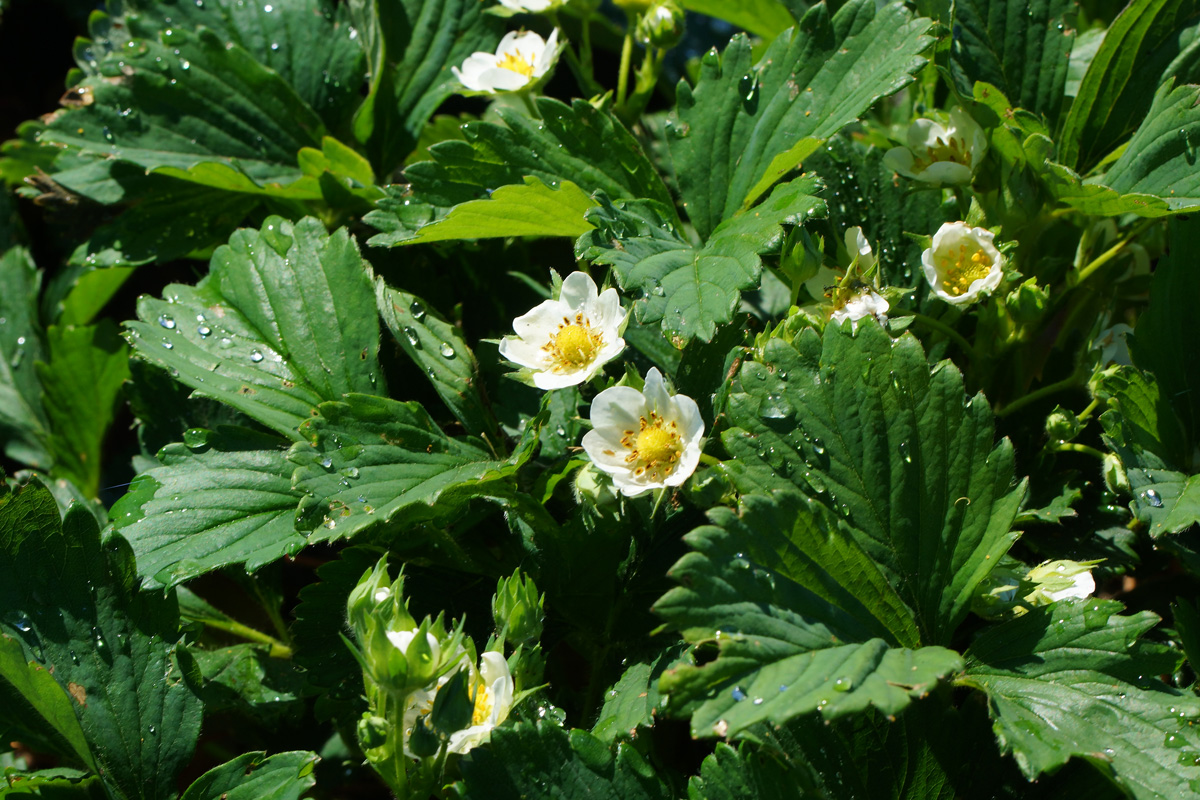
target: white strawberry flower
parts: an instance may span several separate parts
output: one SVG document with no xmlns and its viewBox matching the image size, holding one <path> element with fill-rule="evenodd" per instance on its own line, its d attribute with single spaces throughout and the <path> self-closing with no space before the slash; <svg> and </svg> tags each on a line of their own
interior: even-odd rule
<svg viewBox="0 0 1200 800">
<path fill-rule="evenodd" d="M 472 721 L 469 727 L 451 734 L 447 747 L 449 752 L 462 754 L 487 741 L 493 728 L 506 720 L 513 705 L 515 685 L 506 660 L 500 652 L 486 652 L 481 654 L 478 671 L 471 665 L 473 708 Z"/>
<path fill-rule="evenodd" d="M 520 90 L 542 78 L 552 67 L 558 55 L 558 32 L 556 28 L 546 41 L 535 32 L 510 32 L 503 37 L 494 53 L 475 52 L 465 60 L 461 69 L 453 66 L 452 73 L 467 90 L 484 93 L 508 92 Z"/>
<path fill-rule="evenodd" d="M 948 124 L 944 126 L 933 120 L 922 118 L 913 122 L 907 133 L 907 147 L 892 148 L 884 155 L 884 165 L 911 179 L 938 185 L 945 184 L 953 185 L 970 183 L 986 152 L 987 140 L 985 132 L 963 108 L 957 107 L 950 112 Z"/>
<path fill-rule="evenodd" d="M 704 423 L 695 401 L 686 395 L 669 395 L 659 369 L 651 368 L 646 376 L 644 388 L 641 392 L 629 386 L 613 387 L 600 392 L 592 402 L 590 414 L 593 429 L 582 438 L 583 448 L 595 466 L 612 477 L 613 485 L 627 496 L 636 496 L 649 490 L 680 485 L 693 473 L 700 459 Z"/>
<path fill-rule="evenodd" d="M 1002 279 L 1004 258 L 994 245 L 994 234 L 982 228 L 969 226 L 964 222 L 943 223 L 933 237 L 931 247 L 922 253 L 924 275 L 936 295 L 947 302 L 956 305 L 965 305 L 976 301 L 982 293 L 989 293 L 998 287 Z"/>
<path fill-rule="evenodd" d="M 540 13 L 549 9 L 562 5 L 562 0 L 500 0 L 501 5 L 515 12 L 530 13 Z"/>
<path fill-rule="evenodd" d="M 507 336 L 500 342 L 499 351 L 502 357 L 523 368 L 522 372 L 533 385 L 544 390 L 558 389 L 586 382 L 598 373 L 605 364 L 620 355 L 625 345 L 622 335 L 629 313 L 621 306 L 616 289 L 610 288 L 600 294 L 594 281 L 585 272 L 573 272 L 563 281 L 559 299 L 545 301 L 514 321 L 515 336 Z"/>
<path fill-rule="evenodd" d="M 887 312 L 890 306 L 887 300 L 870 287 L 865 287 L 854 295 L 842 306 L 834 311 L 831 316 L 831 322 L 838 322 L 851 321 L 852 331 L 857 329 L 858 320 L 870 317 L 875 319 L 881 324 L 887 324 Z"/>
<path fill-rule="evenodd" d="M 1083 599 L 1092 595 L 1097 588 L 1091 569 L 1098 561 L 1078 562 L 1066 559 L 1044 562 L 1031 569 L 1026 577 L 1027 581 L 1036 585 L 1035 590 L 1025 597 L 1032 605 L 1043 605 L 1053 602 L 1069 599 Z"/>
</svg>

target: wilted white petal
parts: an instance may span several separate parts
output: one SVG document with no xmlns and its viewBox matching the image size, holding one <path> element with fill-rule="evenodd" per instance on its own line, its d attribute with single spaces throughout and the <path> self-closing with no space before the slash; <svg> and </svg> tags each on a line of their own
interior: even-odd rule
<svg viewBox="0 0 1200 800">
<path fill-rule="evenodd" d="M 625 495 L 634 496 L 653 489 L 680 485 L 692 474 L 699 463 L 704 424 L 696 402 L 685 395 L 671 395 L 667 390 L 661 374 L 655 367 L 647 373 L 643 392 L 627 387 L 613 387 L 598 394 L 592 403 L 591 414 L 593 430 L 584 435 L 582 445 L 595 466 L 610 475 L 614 485 Z"/>
<path fill-rule="evenodd" d="M 831 322 L 838 322 L 851 321 L 852 330 L 857 330 L 858 320 L 865 318 L 874 318 L 881 324 L 887 324 L 887 312 L 890 306 L 885 298 L 870 288 L 865 288 L 845 303 L 842 307 L 835 310 L 831 316 Z"/>
<path fill-rule="evenodd" d="M 545 301 L 514 321 L 515 336 L 506 336 L 499 345 L 500 356 L 523 368 L 529 382 L 544 390 L 563 388 L 589 381 L 608 362 L 620 355 L 626 345 L 620 333 L 628 313 L 621 306 L 614 288 L 599 294 L 594 282 L 585 272 L 573 272 L 563 282 L 559 299 Z"/>
<path fill-rule="evenodd" d="M 972 227 L 963 222 L 944 223 L 934 236 L 931 247 L 922 253 L 923 274 L 936 295 L 950 304 L 963 305 L 976 301 L 982 293 L 989 293 L 999 286 L 1003 276 L 1004 258 L 994 245 L 994 234 L 982 228 Z"/>
</svg>

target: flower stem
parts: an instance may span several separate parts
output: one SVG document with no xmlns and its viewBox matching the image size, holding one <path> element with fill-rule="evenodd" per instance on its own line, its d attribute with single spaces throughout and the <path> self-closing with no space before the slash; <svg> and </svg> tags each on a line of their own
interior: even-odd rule
<svg viewBox="0 0 1200 800">
<path fill-rule="evenodd" d="M 1053 446 L 1049 449 L 1056 452 L 1075 452 L 1090 455 L 1101 460 L 1105 459 L 1105 454 L 1099 450 L 1093 447 L 1084 444 L 1063 442 Z"/>
<path fill-rule="evenodd" d="M 1041 388 L 1015 400 L 1002 408 L 995 411 L 995 416 L 1001 418 L 1006 417 L 1018 410 L 1047 396 L 1082 385 L 1082 379 L 1078 374 L 1074 374 L 1064 379 L 1042 387 Z"/>
<path fill-rule="evenodd" d="M 708 454 L 702 453 L 700 456 L 701 463 L 716 467 L 721 467 L 723 463 L 720 460 L 713 456 Z"/>
<path fill-rule="evenodd" d="M 1083 282 L 1093 275 L 1098 270 L 1121 253 L 1121 251 L 1137 237 L 1160 220 L 1152 218 L 1144 220 L 1130 231 L 1123 239 L 1080 269 L 1074 277 L 1073 284 L 1077 285 Z"/>
<path fill-rule="evenodd" d="M 522 90 L 517 92 L 528 111 L 531 118 L 536 119 L 541 119 L 542 117 L 531 92 L 527 90 Z"/>
<path fill-rule="evenodd" d="M 630 66 L 631 62 L 636 20 L 634 14 L 628 12 L 626 31 L 622 47 L 617 87 L 616 106 L 618 110 L 623 110 L 626 100 Z"/>
<path fill-rule="evenodd" d="M 944 335 L 955 342 L 972 360 L 976 360 L 977 354 L 973 346 L 960 334 L 952 328 L 938 320 L 916 312 L 912 312 L 903 316 L 911 316 L 915 322 L 919 323 Z"/>
<path fill-rule="evenodd" d="M 1100 401 L 1097 399 L 1093 399 L 1089 405 L 1081 412 L 1077 416 L 1077 420 L 1082 421 L 1088 419 L 1099 405 Z"/>
<path fill-rule="evenodd" d="M 282 642 L 267 634 L 233 620 L 226 620 L 211 618 L 198 618 L 192 618 L 200 622 L 207 627 L 224 631 L 240 638 L 250 641 L 270 646 L 269 656 L 273 658 L 290 659 L 292 655 L 292 649 Z"/>
</svg>

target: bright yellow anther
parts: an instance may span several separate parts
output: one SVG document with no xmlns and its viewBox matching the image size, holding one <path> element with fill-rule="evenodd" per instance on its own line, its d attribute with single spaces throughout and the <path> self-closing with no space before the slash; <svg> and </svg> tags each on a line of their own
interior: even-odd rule
<svg viewBox="0 0 1200 800">
<path fill-rule="evenodd" d="M 522 75 L 526 77 L 532 77 L 534 70 L 534 64 L 527 60 L 518 52 L 509 52 L 502 58 L 497 60 L 496 66 L 501 69 L 505 69 Z"/>
<path fill-rule="evenodd" d="M 657 426 L 650 426 L 641 431 L 636 438 L 635 448 L 643 464 L 651 464 L 670 461 L 676 454 L 678 449 L 678 436 L 671 433 Z"/>
<path fill-rule="evenodd" d="M 595 336 L 582 326 L 577 324 L 562 326 L 554 337 L 554 344 L 564 361 L 577 365 L 585 364 L 593 360 L 597 347 L 597 341 Z"/>
<path fill-rule="evenodd" d="M 472 725 L 481 725 L 489 721 L 493 709 L 494 703 L 486 686 L 481 682 L 479 682 L 475 696 L 472 717 Z"/>
</svg>

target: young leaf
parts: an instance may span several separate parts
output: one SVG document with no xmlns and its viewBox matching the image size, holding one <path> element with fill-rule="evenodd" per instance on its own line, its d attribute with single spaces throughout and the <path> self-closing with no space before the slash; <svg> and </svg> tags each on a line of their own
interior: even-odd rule
<svg viewBox="0 0 1200 800">
<path fill-rule="evenodd" d="M 762 361 L 745 364 L 729 401 L 728 417 L 735 427 L 724 434 L 725 446 L 740 462 L 782 475 L 845 517 L 854 536 L 915 613 L 922 643 L 945 644 L 968 612 L 972 592 L 1016 539 L 1009 531 L 1025 491 L 1024 483 L 1014 485 L 1013 449 L 1007 439 L 995 444 L 992 412 L 984 398 L 965 395 L 960 372 L 947 361 L 930 369 L 919 341 L 908 333 L 894 341 L 878 324 L 860 324 L 855 335 L 849 325 L 830 324 L 822 337 L 808 328 L 791 344 L 776 338 L 766 344 Z"/>
<path fill-rule="evenodd" d="M 262 751 L 246 753 L 210 770 L 195 780 L 179 800 L 296 800 L 316 783 L 312 772 L 318 757 L 315 753 L 302 751 L 285 752 L 268 757 Z"/>
<path fill-rule="evenodd" d="M 796 23 L 783 3 L 778 0 L 742 0 L 736 3 L 730 3 L 723 0 L 683 0 L 682 4 L 687 10 L 704 14 L 724 20 L 735 26 L 764 39 L 768 41 Z"/>
<path fill-rule="evenodd" d="M 658 688 L 670 696 L 672 712 L 691 713 L 692 736 L 730 736 L 765 721 L 777 724 L 819 710 L 828 720 L 874 707 L 893 715 L 962 666 L 959 654 L 941 647 L 915 648 L 918 633 L 912 613 L 860 545 L 823 507 L 787 489 L 770 498 L 747 494 L 739 513 L 719 507 L 708 514 L 714 525 L 699 528 L 684 538 L 697 551 L 681 559 L 669 574 L 682 584 L 658 601 L 653 608 L 691 643 L 716 641 L 718 658 L 700 666 L 679 665 L 665 671 Z"/>
<path fill-rule="evenodd" d="M 242 229 L 214 254 L 209 275 L 195 287 L 174 285 L 167 288 L 167 301 L 143 297 L 137 306 L 141 320 L 127 323 L 135 351 L 148 361 L 177 371 L 179 381 L 244 413 L 285 436 L 298 438 L 297 427 L 313 415 L 319 402 L 338 399 L 348 393 L 384 391 L 378 362 L 379 326 L 370 277 L 354 241 L 343 228 L 330 236 L 321 222 L 309 217 L 294 224 L 278 217 L 268 217 L 260 231 Z"/>
<path fill-rule="evenodd" d="M 28 661 L 20 642 L 0 632 L 0 723 L 15 727 L 16 735 L 29 736 L 28 742 L 75 760 L 91 769 L 96 767 L 83 731 L 76 717 L 71 700 L 48 671 L 35 661 Z"/>
<path fill-rule="evenodd" d="M 452 324 L 414 295 L 388 288 L 382 278 L 376 280 L 376 297 L 379 311 L 398 344 L 429 379 L 438 395 L 470 434 L 488 436 L 497 442 L 499 435 L 494 418 L 478 386 L 479 376 L 478 363 L 460 328 Z"/>
<path fill-rule="evenodd" d="M 981 633 L 966 653 L 968 667 L 960 683 L 985 691 L 1001 747 L 1013 754 L 1023 773 L 1031 780 L 1044 772 L 1053 771 L 1074 757 L 1090 761 L 1135 798 L 1165 800 L 1189 795 L 1200 778 L 1200 768 L 1190 755 L 1200 759 L 1200 740 L 1189 721 L 1200 717 L 1200 700 L 1162 684 L 1155 676 L 1175 670 L 1179 657 L 1167 648 L 1137 640 L 1159 620 L 1152 612 L 1120 617 L 1121 603 L 1087 598 L 1081 601 L 1063 601 L 1038 609 Z"/>
<path fill-rule="evenodd" d="M 49 362 L 35 365 L 44 389 L 44 405 L 51 429 L 46 442 L 54 460 L 53 473 L 71 479 L 89 497 L 95 497 L 99 491 L 101 470 L 103 465 L 101 446 L 115 413 L 122 385 L 129 376 L 129 349 L 121 339 L 111 321 L 105 319 L 101 325 L 80 328 L 52 326 L 48 331 Z"/>
<path fill-rule="evenodd" d="M 950 66 L 961 94 L 970 98 L 976 81 L 984 81 L 1000 89 L 1015 105 L 1042 115 L 1053 125 L 1062 105 L 1071 49 L 1075 38 L 1074 23 L 1074 4 L 1066 0 L 1024 0 L 1020 2 L 1006 2 L 994 0 L 961 0 L 954 5 L 954 43 L 951 50 Z"/>
<path fill-rule="evenodd" d="M 670 132 L 670 149 L 688 217 L 703 238 L 754 200 L 750 193 L 768 173 L 776 175 L 798 165 L 804 150 L 812 152 L 805 138 L 827 139 L 870 107 L 876 100 L 903 87 L 926 61 L 919 56 L 932 40 L 926 34 L 930 20 L 913 18 L 904 5 L 889 4 L 877 11 L 874 2 L 850 0 L 831 19 L 826 5 L 814 5 L 797 27 L 778 36 L 755 66 L 749 39 L 736 35 L 720 57 L 714 49 L 702 58 L 700 76 L 694 88 L 681 81 L 678 90 L 678 118 Z M 789 164 L 778 160 L 791 152 Z"/>
<path fill-rule="evenodd" d="M 214 650 L 188 649 L 187 654 L 201 674 L 203 685 L 196 689 L 208 712 L 229 711 L 269 728 L 281 725 L 296 725 L 304 709 L 300 695 L 305 682 L 303 674 L 291 660 L 270 655 L 270 646 L 263 644 L 240 644 Z"/>
<path fill-rule="evenodd" d="M 798 225 L 825 212 L 825 202 L 814 196 L 821 183 L 809 175 L 776 187 L 767 201 L 718 225 L 702 248 L 693 248 L 672 231 L 661 209 L 652 203 L 629 203 L 619 210 L 610 204 L 588 214 L 588 220 L 599 227 L 581 237 L 576 244 L 577 257 L 612 266 L 622 289 L 642 293 L 634 307 L 640 323 L 661 322 L 664 333 L 680 344 L 697 337 L 710 342 L 718 326 L 731 320 L 741 298 L 741 290 L 758 287 L 762 266 L 760 255 L 780 246 L 784 225 Z"/>
<path fill-rule="evenodd" d="M 419 520 L 458 513 L 473 496 L 487 496 L 490 482 L 501 481 L 516 469 L 511 463 L 494 459 L 477 440 L 457 440 L 445 435 L 419 404 L 353 393 L 342 402 L 323 403 L 319 415 L 303 424 L 301 431 L 308 441 L 295 444 L 287 457 L 297 466 L 293 486 L 309 495 L 300 506 L 306 525 L 315 529 L 309 541 L 332 540 L 351 537 L 364 529 L 386 525 L 399 530 Z"/>
<path fill-rule="evenodd" d="M 161 465 L 141 473 L 111 511 L 115 529 L 130 542 L 137 559 L 137 566 L 147 588 L 168 588 L 215 569 L 241 563 L 249 573 L 286 555 L 295 555 L 307 541 L 294 527 L 294 515 L 301 495 L 290 487 L 293 467 L 286 459 L 286 441 L 244 429 L 224 428 L 217 431 L 189 430 L 186 444 L 170 444 L 157 455 Z"/>
<path fill-rule="evenodd" d="M 0 259 L 0 314 L 7 322 L 0 326 L 0 435 L 6 456 L 41 469 L 49 469 L 52 456 L 46 451 L 47 421 L 41 402 L 41 386 L 33 364 L 45 359 L 45 347 L 38 319 L 37 304 L 41 281 L 40 275 L 28 251 L 23 248 L 10 248 Z"/>
<path fill-rule="evenodd" d="M 50 493 L 35 483 L 0 498 L 0 609 L 0 631 L 22 643 L 24 655 L 48 671 L 69 698 L 101 776 L 115 796 L 153 800 L 175 796 L 176 775 L 189 758 L 199 732 L 201 705 L 184 681 L 173 654 L 179 637 L 179 616 L 173 596 L 137 592 L 132 551 L 115 535 L 103 547 L 94 518 L 83 508 L 70 509 L 63 520 Z"/>
<path fill-rule="evenodd" d="M 1150 93 L 1150 87 L 1157 89 L 1174 77 L 1179 77 L 1181 82 L 1192 82 L 1197 65 L 1196 38 L 1200 31 L 1193 22 L 1200 7 L 1195 0 L 1133 0 L 1110 25 L 1081 82 L 1078 92 L 1064 120 L 1061 134 L 1058 138 L 1060 160 L 1066 166 L 1084 173 L 1099 161 L 1145 118 L 1155 96 Z"/>
<path fill-rule="evenodd" d="M 454 785 L 455 796 L 463 800 L 515 800 L 544 794 L 546 787 L 554 787 L 556 795 L 565 798 L 611 797 L 626 800 L 665 800 L 671 796 L 666 786 L 634 747 L 620 747 L 614 755 L 605 743 L 583 730 L 566 731 L 551 723 L 539 720 L 536 724 L 522 723 L 501 726 L 492 731 L 489 746 L 476 749 L 461 764 L 463 779 Z"/>
</svg>

